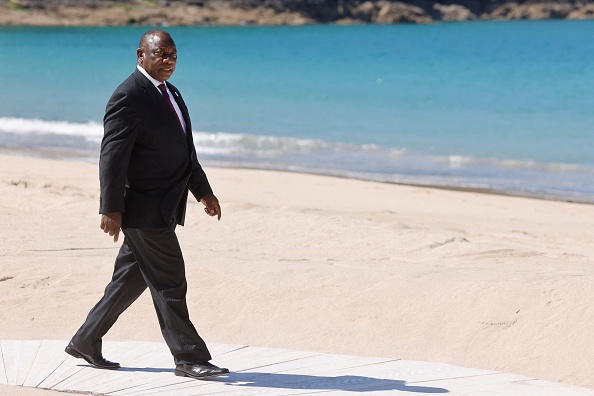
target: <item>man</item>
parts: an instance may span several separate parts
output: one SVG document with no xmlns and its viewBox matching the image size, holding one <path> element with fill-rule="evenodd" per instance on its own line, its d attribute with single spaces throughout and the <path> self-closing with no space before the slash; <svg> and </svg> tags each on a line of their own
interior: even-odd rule
<svg viewBox="0 0 594 396">
<path fill-rule="evenodd" d="M 183 257 L 175 232 L 176 224 L 183 225 L 187 200 L 189 190 L 203 205 L 207 215 L 221 217 L 221 208 L 197 159 L 188 111 L 177 88 L 167 82 L 175 70 L 177 59 L 176 45 L 168 33 L 161 30 L 150 30 L 142 36 L 137 53 L 137 69 L 113 93 L 107 105 L 104 120 L 104 133 L 100 155 L 100 227 L 117 242 L 121 230 L 125 238 L 116 259 L 112 280 L 107 286 L 103 297 L 90 312 L 85 322 L 73 337 L 65 351 L 72 356 L 86 360 L 92 366 L 105 369 L 116 369 L 121 366 L 102 357 L 102 338 L 116 321 L 119 315 L 135 301 L 148 286 L 152 297 L 163 336 L 174 358 L 176 366 L 175 375 L 202 378 L 225 374 L 229 371 L 209 363 L 211 356 L 205 343 L 199 335 L 190 320 L 186 302 L 187 287 Z"/>
</svg>

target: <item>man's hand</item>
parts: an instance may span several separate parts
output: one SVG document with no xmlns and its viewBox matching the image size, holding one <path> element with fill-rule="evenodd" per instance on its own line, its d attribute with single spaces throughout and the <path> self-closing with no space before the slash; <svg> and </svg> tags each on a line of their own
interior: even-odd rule
<svg viewBox="0 0 594 396">
<path fill-rule="evenodd" d="M 204 204 L 205 206 L 204 210 L 208 215 L 213 216 L 218 216 L 218 220 L 220 220 L 221 216 L 221 210 L 218 199 L 212 194 L 207 194 L 201 198 L 200 202 Z"/>
<path fill-rule="evenodd" d="M 121 229 L 122 216 L 122 212 L 114 212 L 112 213 L 102 214 L 101 218 L 100 227 L 105 233 L 109 233 L 110 236 L 113 236 L 114 243 L 118 241 L 119 234 Z"/>
</svg>

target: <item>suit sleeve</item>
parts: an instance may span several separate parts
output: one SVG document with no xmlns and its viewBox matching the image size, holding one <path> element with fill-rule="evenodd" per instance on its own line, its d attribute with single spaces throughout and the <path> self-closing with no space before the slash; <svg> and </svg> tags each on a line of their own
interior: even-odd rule
<svg viewBox="0 0 594 396">
<path fill-rule="evenodd" d="M 197 158 L 195 148 L 192 141 L 191 154 L 191 159 L 192 171 L 190 176 L 189 187 L 190 190 L 194 196 L 198 201 L 204 196 L 208 194 L 213 194 L 213 191 L 209 183 L 208 179 Z"/>
<path fill-rule="evenodd" d="M 100 213 L 125 212 L 124 199 L 128 168 L 133 147 L 138 131 L 138 116 L 135 111 L 130 96 L 124 92 L 116 90 L 108 102 L 104 119 L 104 135 L 101 145 L 99 167 L 101 196 L 100 197 Z"/>
</svg>

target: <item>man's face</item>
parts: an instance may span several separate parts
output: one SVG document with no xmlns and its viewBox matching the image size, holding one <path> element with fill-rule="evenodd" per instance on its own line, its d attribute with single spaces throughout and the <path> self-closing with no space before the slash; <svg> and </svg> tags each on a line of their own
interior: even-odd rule
<svg viewBox="0 0 594 396">
<path fill-rule="evenodd" d="M 153 78 L 161 82 L 168 80 L 175 70 L 177 59 L 177 51 L 174 41 L 167 35 L 162 34 L 153 36 L 148 40 L 137 50 L 138 64 Z"/>
</svg>

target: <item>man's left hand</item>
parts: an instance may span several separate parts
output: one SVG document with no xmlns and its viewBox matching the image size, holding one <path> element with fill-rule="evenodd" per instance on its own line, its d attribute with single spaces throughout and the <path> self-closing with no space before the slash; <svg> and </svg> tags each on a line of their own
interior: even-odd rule
<svg viewBox="0 0 594 396">
<path fill-rule="evenodd" d="M 204 210 L 208 215 L 213 216 L 217 216 L 219 221 L 221 218 L 221 210 L 219 202 L 217 198 L 212 194 L 207 194 L 201 198 L 200 202 L 202 202 L 205 206 Z"/>
</svg>

